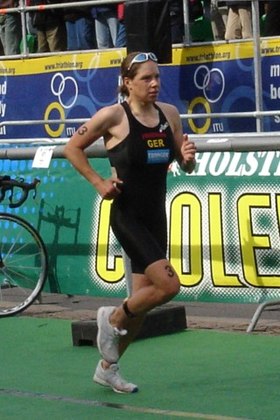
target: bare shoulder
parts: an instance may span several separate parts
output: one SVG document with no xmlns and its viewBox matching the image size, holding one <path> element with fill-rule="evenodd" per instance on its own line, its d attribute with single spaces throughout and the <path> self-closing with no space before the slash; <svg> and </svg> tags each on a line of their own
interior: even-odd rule
<svg viewBox="0 0 280 420">
<path fill-rule="evenodd" d="M 91 134 L 95 136 L 104 136 L 109 134 L 114 127 L 120 125 L 123 118 L 123 112 L 124 114 L 123 107 L 119 104 L 113 104 L 115 105 L 106 106 L 97 111 L 92 117 L 86 124 Z"/>
<path fill-rule="evenodd" d="M 167 118 L 178 117 L 179 115 L 179 113 L 177 109 L 174 105 L 168 103 L 162 102 L 157 102 L 157 104 L 161 109 Z"/>
<path fill-rule="evenodd" d="M 120 121 L 123 116 L 123 111 L 124 113 L 122 106 L 119 104 L 113 104 L 115 105 L 107 106 L 99 110 L 94 116 L 95 118 L 95 116 L 98 118 L 105 119 L 108 121 L 110 121 L 111 125 L 115 125 L 116 124 Z"/>
<path fill-rule="evenodd" d="M 164 114 L 167 120 L 168 121 L 173 132 L 174 133 L 181 129 L 181 122 L 180 115 L 177 109 L 174 105 L 168 103 L 162 102 L 157 102 L 157 104 L 160 108 Z"/>
</svg>

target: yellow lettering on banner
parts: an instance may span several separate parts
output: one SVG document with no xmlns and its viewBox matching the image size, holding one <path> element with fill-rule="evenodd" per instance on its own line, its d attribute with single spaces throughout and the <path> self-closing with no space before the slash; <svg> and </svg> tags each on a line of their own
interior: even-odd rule
<svg viewBox="0 0 280 420">
<path fill-rule="evenodd" d="M 187 111 L 187 113 L 192 114 L 194 109 L 196 105 L 200 104 L 204 106 L 206 113 L 211 113 L 211 109 L 209 104 L 205 98 L 203 97 L 198 97 L 194 99 L 191 102 Z M 209 118 L 210 117 L 206 118 L 205 123 L 203 126 L 199 127 L 196 126 L 193 119 L 189 119 L 189 125 L 193 132 L 199 134 L 204 134 L 208 132 L 211 123 L 211 119 Z"/>
<path fill-rule="evenodd" d="M 278 194 L 276 194 L 276 206 L 277 216 L 278 222 L 278 226 L 280 226 L 280 195 Z"/>
<path fill-rule="evenodd" d="M 245 280 L 251 285 L 258 288 L 263 287 L 267 288 L 272 287 L 280 287 L 280 276 L 259 275 L 258 264 L 256 253 L 256 249 L 271 249 L 270 237 L 267 235 L 255 235 L 253 231 L 251 208 L 271 208 L 271 198 L 270 194 L 243 194 L 238 200 L 237 206 L 238 212 L 239 233 L 244 275 Z"/>
<path fill-rule="evenodd" d="M 97 273 L 102 280 L 113 283 L 120 281 L 124 275 L 124 269 L 122 256 L 114 256 L 114 269 L 108 269 L 109 243 L 109 232 L 110 226 L 109 219 L 110 215 L 111 201 L 103 200 L 100 207 L 100 219 L 98 225 L 97 243 L 96 260 L 96 269 Z"/>
<path fill-rule="evenodd" d="M 225 287 L 229 286 L 234 287 L 239 287 L 243 286 L 239 279 L 237 275 L 227 275 L 225 269 L 225 259 L 224 250 L 225 246 L 223 238 L 222 219 L 222 201 L 220 193 L 210 193 L 208 198 L 209 202 L 209 227 L 211 264 L 212 278 L 214 286 L 221 287 Z"/>
<path fill-rule="evenodd" d="M 171 262 L 178 274 L 182 285 L 190 287 L 199 284 L 203 276 L 202 251 L 202 242 L 201 205 L 199 200 L 194 194 L 188 193 L 182 193 L 174 198 L 170 206 L 170 244 L 172 244 L 170 251 L 170 258 Z M 185 222 L 183 216 L 184 208 L 189 210 L 188 227 L 189 238 L 188 249 L 189 273 L 184 273 L 183 262 L 184 258 L 182 254 L 183 238 Z"/>
</svg>

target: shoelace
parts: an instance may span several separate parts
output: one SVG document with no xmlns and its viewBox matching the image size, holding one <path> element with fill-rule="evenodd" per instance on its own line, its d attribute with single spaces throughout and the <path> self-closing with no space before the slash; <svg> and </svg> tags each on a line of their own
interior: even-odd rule
<svg viewBox="0 0 280 420">
<path fill-rule="evenodd" d="M 113 327 L 114 332 L 115 336 L 125 336 L 127 334 L 127 330 L 125 329 L 118 329 L 117 327 Z"/>
<path fill-rule="evenodd" d="M 135 385 L 128 382 L 120 376 L 119 369 L 119 365 L 117 364 L 112 364 L 110 368 L 110 370 L 114 372 L 115 376 L 116 385 L 118 385 L 124 388 L 128 389 L 136 387 L 137 386 L 133 386 Z"/>
</svg>

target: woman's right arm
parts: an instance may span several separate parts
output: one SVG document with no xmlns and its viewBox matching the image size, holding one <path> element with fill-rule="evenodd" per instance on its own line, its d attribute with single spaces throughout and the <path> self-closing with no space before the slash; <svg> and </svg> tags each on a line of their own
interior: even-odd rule
<svg viewBox="0 0 280 420">
<path fill-rule="evenodd" d="M 118 190 L 115 183 L 121 181 L 115 178 L 104 179 L 99 175 L 89 163 L 85 150 L 89 146 L 101 137 L 109 133 L 110 129 L 116 122 L 116 110 L 114 110 L 114 106 L 104 108 L 99 111 L 87 122 L 80 127 L 69 140 L 64 149 L 64 155 L 81 175 L 90 182 L 104 199 L 112 199 L 118 194 Z"/>
</svg>

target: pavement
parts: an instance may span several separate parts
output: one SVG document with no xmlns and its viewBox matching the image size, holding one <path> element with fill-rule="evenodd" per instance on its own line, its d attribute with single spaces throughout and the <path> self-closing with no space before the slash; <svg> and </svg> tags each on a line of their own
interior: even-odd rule
<svg viewBox="0 0 280 420">
<path fill-rule="evenodd" d="M 206 329 L 236 331 L 246 331 L 259 305 L 260 304 L 246 304 L 206 302 L 182 302 L 172 301 L 165 306 L 184 306 L 187 320 L 187 327 L 191 329 Z M 51 294 L 43 293 L 41 297 L 41 301 L 35 303 L 24 311 L 23 315 L 54 318 L 77 321 L 96 320 L 96 311 L 100 306 L 117 305 L 121 303 L 123 299 L 117 298 L 82 296 L 77 295 L 70 296 L 59 294 Z M 278 307 L 278 304 L 263 311 L 254 329 L 255 333 L 280 334 L 280 302 Z"/>
</svg>

